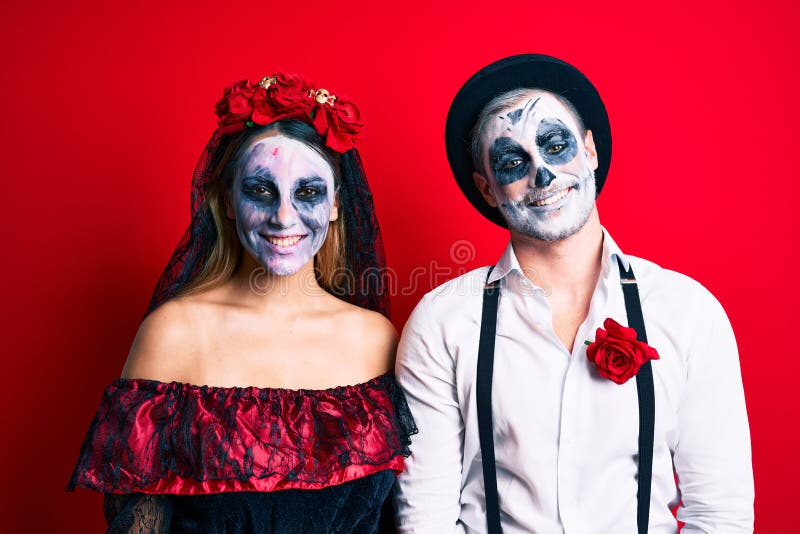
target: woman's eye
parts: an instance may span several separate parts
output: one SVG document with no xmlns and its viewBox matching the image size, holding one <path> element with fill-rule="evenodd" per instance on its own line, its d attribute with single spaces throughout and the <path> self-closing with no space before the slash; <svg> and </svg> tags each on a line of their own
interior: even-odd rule
<svg viewBox="0 0 800 534">
<path fill-rule="evenodd" d="M 255 185 L 251 187 L 250 191 L 257 196 L 272 196 L 272 192 L 270 188 L 266 186 L 262 185 Z"/>
<path fill-rule="evenodd" d="M 307 188 L 302 188 L 297 191 L 296 195 L 301 198 L 306 198 L 314 196 L 318 194 L 318 192 L 315 188 L 305 187 Z"/>
<path fill-rule="evenodd" d="M 253 197 L 259 197 L 263 198 L 268 199 L 272 198 L 274 194 L 274 190 L 267 185 L 251 184 L 253 185 L 248 185 L 243 188 L 245 193 Z"/>
<path fill-rule="evenodd" d="M 556 154 L 562 151 L 565 145 L 563 144 L 555 144 L 547 148 L 546 153 L 551 154 Z"/>
<path fill-rule="evenodd" d="M 516 158 L 505 163 L 502 169 L 506 169 L 506 170 L 515 168 L 522 164 L 522 159 Z"/>
</svg>

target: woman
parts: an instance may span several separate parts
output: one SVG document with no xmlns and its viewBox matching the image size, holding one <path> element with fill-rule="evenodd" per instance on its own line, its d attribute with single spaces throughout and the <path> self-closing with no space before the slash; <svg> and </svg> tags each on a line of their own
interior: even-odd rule
<svg viewBox="0 0 800 534">
<path fill-rule="evenodd" d="M 381 283 L 383 260 L 381 240 L 354 140 L 361 126 L 356 106 L 294 76 L 278 74 L 252 84 L 245 80 L 227 88 L 216 110 L 220 123 L 197 166 L 192 184 L 192 222 L 158 283 L 146 317 L 139 330 L 120 379 L 108 387 L 85 440 L 69 489 L 79 486 L 105 492 L 105 515 L 112 532 L 376 532 L 380 509 L 408 453 L 409 437 L 415 430 L 404 398 L 391 376 L 397 335 L 384 314 L 388 314 L 388 298 Z"/>
</svg>

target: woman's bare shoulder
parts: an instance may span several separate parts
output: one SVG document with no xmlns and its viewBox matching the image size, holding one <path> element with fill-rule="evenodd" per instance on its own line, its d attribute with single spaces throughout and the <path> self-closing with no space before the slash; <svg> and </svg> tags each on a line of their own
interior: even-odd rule
<svg viewBox="0 0 800 534">
<path fill-rule="evenodd" d="M 337 314 L 337 329 L 342 333 L 343 339 L 350 348 L 348 352 L 359 356 L 359 360 L 367 366 L 367 375 L 376 376 L 385 373 L 393 369 L 398 340 L 398 334 L 392 323 L 383 315 L 377 312 L 346 303 L 344 303 L 342 313 Z"/>
<path fill-rule="evenodd" d="M 141 324 L 135 337 L 121 376 L 127 378 L 143 378 L 166 382 L 175 381 L 185 381 L 185 370 L 189 368 L 199 349 L 198 333 L 202 331 L 202 310 L 198 309 L 198 303 L 191 297 L 184 297 L 165 302 L 148 315 Z"/>
</svg>

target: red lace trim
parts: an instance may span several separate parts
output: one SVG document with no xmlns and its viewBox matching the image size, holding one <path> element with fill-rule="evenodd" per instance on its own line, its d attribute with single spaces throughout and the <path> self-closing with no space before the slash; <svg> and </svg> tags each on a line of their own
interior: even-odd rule
<svg viewBox="0 0 800 534">
<path fill-rule="evenodd" d="M 68 489 L 78 486 L 108 493 L 164 493 L 185 495 L 231 491 L 270 491 L 286 489 L 318 489 L 363 477 L 385 469 L 402 471 L 410 442 L 409 436 L 416 431 L 403 395 L 391 375 L 387 374 L 362 384 L 322 390 L 295 390 L 254 388 L 223 388 L 120 378 L 106 388 L 101 404 L 84 442 L 78 463 Z"/>
</svg>

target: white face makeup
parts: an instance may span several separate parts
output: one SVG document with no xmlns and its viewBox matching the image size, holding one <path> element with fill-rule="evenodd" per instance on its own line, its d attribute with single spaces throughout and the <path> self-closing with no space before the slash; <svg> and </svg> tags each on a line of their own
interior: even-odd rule
<svg viewBox="0 0 800 534">
<path fill-rule="evenodd" d="M 245 249 L 265 268 L 273 274 L 284 276 L 296 273 L 318 252 L 325 240 L 330 220 L 335 220 L 337 213 L 334 204 L 334 179 L 332 169 L 322 156 L 301 142 L 275 133 L 252 142 L 242 154 L 237 163 L 237 169 L 231 192 L 232 202 L 238 236 Z"/>
<path fill-rule="evenodd" d="M 482 155 L 494 199 L 511 230 L 540 240 L 555 241 L 566 238 L 576 232 L 583 226 L 593 209 L 595 200 L 595 185 L 594 170 L 598 168 L 593 143 L 585 143 L 576 119 L 568 108 L 552 94 L 542 91 L 531 90 L 515 104 L 501 111 L 487 123 L 481 139 Z"/>
</svg>

